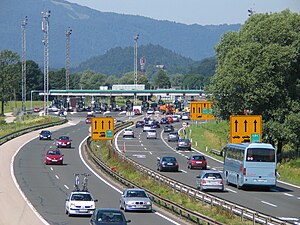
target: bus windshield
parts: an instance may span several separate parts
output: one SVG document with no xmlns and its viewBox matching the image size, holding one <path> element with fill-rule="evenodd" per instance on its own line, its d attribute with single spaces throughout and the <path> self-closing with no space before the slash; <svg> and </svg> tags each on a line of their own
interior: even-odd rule
<svg viewBox="0 0 300 225">
<path fill-rule="evenodd" d="M 258 148 L 249 148 L 247 151 L 246 161 L 251 162 L 275 162 L 275 151 L 274 149 Z"/>
</svg>

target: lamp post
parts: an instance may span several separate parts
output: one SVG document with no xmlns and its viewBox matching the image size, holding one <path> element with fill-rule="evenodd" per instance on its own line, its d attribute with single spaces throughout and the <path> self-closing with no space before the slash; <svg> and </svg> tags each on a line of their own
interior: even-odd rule
<svg viewBox="0 0 300 225">
<path fill-rule="evenodd" d="M 28 20 L 27 15 L 21 23 L 22 41 L 22 112 L 25 113 L 26 109 L 26 27 Z"/>
<path fill-rule="evenodd" d="M 42 23 L 42 30 L 44 33 L 44 37 L 43 41 L 44 45 L 44 111 L 45 115 L 48 115 L 48 106 L 47 108 L 48 101 L 49 83 L 49 67 L 48 63 L 49 59 L 48 42 L 49 23 L 50 12 L 52 11 L 48 10 L 44 10 L 42 13 L 43 18 Z"/>
<path fill-rule="evenodd" d="M 70 78 L 69 73 L 70 57 L 70 53 L 69 55 L 70 49 L 70 36 L 72 32 L 72 28 L 71 30 L 69 26 L 66 30 L 66 34 L 65 32 L 66 38 L 66 69 L 65 67 L 66 73 L 66 90 L 67 90 L 71 89 L 69 87 L 69 82 Z"/>
<path fill-rule="evenodd" d="M 137 70 L 137 63 L 138 65 L 137 58 L 137 53 L 138 43 L 137 43 L 139 36 L 139 34 L 136 34 L 134 38 L 135 45 L 134 46 L 134 82 L 135 90 L 137 89 L 136 84 L 137 86 L 137 77 L 138 79 L 137 75 L 138 77 Z M 134 105 L 138 104 L 137 103 L 137 97 L 135 93 L 134 95 Z"/>
</svg>

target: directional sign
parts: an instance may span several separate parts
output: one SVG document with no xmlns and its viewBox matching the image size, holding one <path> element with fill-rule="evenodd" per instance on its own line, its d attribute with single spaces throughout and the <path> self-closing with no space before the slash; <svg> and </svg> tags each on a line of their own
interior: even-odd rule
<svg viewBox="0 0 300 225">
<path fill-rule="evenodd" d="M 234 116 L 230 116 L 230 142 L 233 143 L 256 142 L 261 142 L 262 136 L 262 116 L 260 115 L 236 115 Z"/>
<path fill-rule="evenodd" d="M 114 136 L 114 118 L 110 117 L 101 118 L 95 117 L 92 119 L 91 125 L 92 129 L 91 136 L 92 134 L 92 140 L 113 140 Z"/>
<path fill-rule="evenodd" d="M 190 105 L 190 119 L 193 120 L 213 120 L 215 119 L 214 112 L 212 106 L 212 102 L 191 102 Z"/>
</svg>

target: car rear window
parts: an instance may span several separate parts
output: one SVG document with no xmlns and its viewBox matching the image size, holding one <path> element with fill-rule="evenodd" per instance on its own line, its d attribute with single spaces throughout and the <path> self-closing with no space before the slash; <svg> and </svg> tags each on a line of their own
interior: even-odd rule
<svg viewBox="0 0 300 225">
<path fill-rule="evenodd" d="M 202 177 L 205 178 L 211 178 L 218 179 L 222 179 L 222 178 L 221 174 L 217 173 L 207 173 Z"/>
<path fill-rule="evenodd" d="M 192 159 L 197 160 L 205 160 L 205 157 L 203 156 L 193 156 Z"/>
</svg>

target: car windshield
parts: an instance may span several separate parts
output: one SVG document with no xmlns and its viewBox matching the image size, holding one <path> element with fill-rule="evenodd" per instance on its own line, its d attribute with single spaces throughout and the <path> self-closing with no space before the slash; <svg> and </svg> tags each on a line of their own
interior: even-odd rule
<svg viewBox="0 0 300 225">
<path fill-rule="evenodd" d="M 50 155 L 61 155 L 60 151 L 54 150 L 55 151 L 51 150 L 50 151 L 49 150 L 47 154 Z"/>
<path fill-rule="evenodd" d="M 45 135 L 49 135 L 50 133 L 50 131 L 42 131 L 41 134 Z"/>
<path fill-rule="evenodd" d="M 218 173 L 206 173 L 203 177 L 203 178 L 214 179 L 222 179 L 222 176 Z"/>
<path fill-rule="evenodd" d="M 61 140 L 69 140 L 69 137 L 67 136 L 62 136 L 58 139 Z"/>
<path fill-rule="evenodd" d="M 71 200 L 78 201 L 92 201 L 92 198 L 90 194 L 83 194 L 79 193 L 77 194 L 73 194 L 71 198 Z"/>
<path fill-rule="evenodd" d="M 165 157 L 161 160 L 163 161 L 168 162 L 176 162 L 176 158 L 172 157 Z"/>
<path fill-rule="evenodd" d="M 192 156 L 191 159 L 196 160 L 205 160 L 204 156 Z"/>
<path fill-rule="evenodd" d="M 134 190 L 136 191 L 128 191 L 126 195 L 126 197 L 138 197 L 142 198 L 147 197 L 146 193 L 143 191 L 136 190 L 138 191 Z"/>
<path fill-rule="evenodd" d="M 101 223 L 105 223 L 109 222 L 114 223 L 124 222 L 125 220 L 122 214 L 118 212 L 103 211 L 99 211 L 101 212 L 98 212 L 97 217 L 97 221 Z"/>
</svg>

